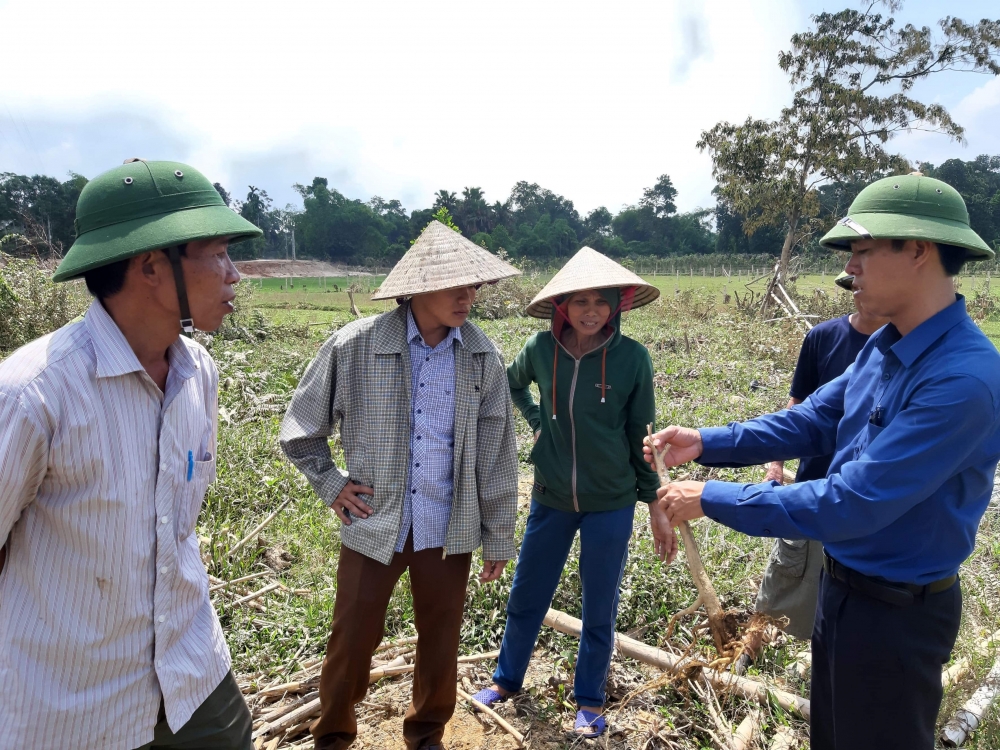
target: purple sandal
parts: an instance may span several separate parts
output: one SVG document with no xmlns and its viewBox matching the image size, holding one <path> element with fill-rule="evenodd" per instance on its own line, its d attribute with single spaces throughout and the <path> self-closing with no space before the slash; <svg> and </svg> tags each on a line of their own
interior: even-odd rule
<svg viewBox="0 0 1000 750">
<path fill-rule="evenodd" d="M 605 718 L 601 715 L 585 710 L 580 710 L 577 712 L 574 730 L 579 736 L 586 738 L 595 738 L 600 736 L 605 732 L 607 727 Z"/>
<path fill-rule="evenodd" d="M 486 688 L 476 693 L 472 698 L 475 702 L 479 703 L 488 708 L 492 708 L 494 704 L 507 700 L 500 692 L 492 688 Z"/>
</svg>

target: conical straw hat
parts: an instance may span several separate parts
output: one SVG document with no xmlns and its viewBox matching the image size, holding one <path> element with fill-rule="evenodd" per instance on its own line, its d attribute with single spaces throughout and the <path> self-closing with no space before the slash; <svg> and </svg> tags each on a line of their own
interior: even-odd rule
<svg viewBox="0 0 1000 750">
<path fill-rule="evenodd" d="M 553 308 L 552 298 L 588 289 L 615 288 L 635 286 L 636 290 L 630 309 L 635 309 L 651 302 L 659 297 L 660 291 L 615 261 L 589 247 L 582 247 L 536 296 L 527 308 L 527 314 L 538 318 L 547 319 L 552 316 Z"/>
<path fill-rule="evenodd" d="M 425 229 L 413 245 L 383 281 L 377 293 L 370 296 L 372 300 L 400 298 L 431 292 L 492 282 L 519 275 L 519 270 L 493 255 L 489 251 L 465 238 L 462 234 L 434 220 Z"/>
</svg>

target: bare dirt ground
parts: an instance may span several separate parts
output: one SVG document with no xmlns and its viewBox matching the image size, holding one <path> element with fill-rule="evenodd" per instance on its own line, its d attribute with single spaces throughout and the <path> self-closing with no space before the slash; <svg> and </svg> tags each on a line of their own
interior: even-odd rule
<svg viewBox="0 0 1000 750">
<path fill-rule="evenodd" d="M 269 260 L 238 261 L 234 263 L 243 278 L 312 277 L 328 276 L 333 277 L 356 276 L 370 276 L 368 272 L 320 261 L 305 260 L 301 261 Z"/>
</svg>

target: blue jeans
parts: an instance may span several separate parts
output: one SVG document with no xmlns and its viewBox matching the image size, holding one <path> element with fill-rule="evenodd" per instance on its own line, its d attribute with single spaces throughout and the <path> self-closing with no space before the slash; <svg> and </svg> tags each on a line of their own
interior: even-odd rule
<svg viewBox="0 0 1000 750">
<path fill-rule="evenodd" d="M 520 690 L 541 625 L 557 587 L 577 530 L 581 535 L 580 570 L 583 593 L 583 628 L 575 671 L 574 692 L 578 705 L 601 706 L 605 703 L 605 687 L 614 647 L 615 623 L 619 601 L 619 589 L 633 526 L 635 504 L 618 510 L 580 513 L 557 510 L 543 505 L 533 500 L 516 566 L 513 584 L 507 607 L 507 622 L 494 680 L 497 685 L 510 692 Z"/>
</svg>

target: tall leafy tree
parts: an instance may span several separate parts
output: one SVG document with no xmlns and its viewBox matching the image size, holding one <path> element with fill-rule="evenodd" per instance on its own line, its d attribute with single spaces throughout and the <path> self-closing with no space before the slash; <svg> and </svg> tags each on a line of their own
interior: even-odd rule
<svg viewBox="0 0 1000 750">
<path fill-rule="evenodd" d="M 784 273 L 793 248 L 810 230 L 821 209 L 817 187 L 830 181 L 857 182 L 909 169 L 906 159 L 887 150 L 887 142 L 900 133 L 918 129 L 939 133 L 960 142 L 964 131 L 940 104 L 923 102 L 913 94 L 917 82 L 946 71 L 968 71 L 1000 74 L 1000 21 L 983 20 L 973 24 L 947 15 L 934 28 L 898 24 L 891 14 L 902 6 L 902 0 L 868 1 L 859 8 L 814 15 L 812 29 L 792 36 L 790 50 L 779 54 L 779 67 L 787 73 L 794 92 L 792 102 L 775 121 L 750 118 L 740 125 L 722 122 L 702 134 L 696 146 L 710 153 L 720 194 L 732 210 L 745 217 L 744 228 L 750 234 L 765 226 L 783 226 L 784 234 L 780 266 Z M 879 12 L 884 5 L 889 15 Z"/>
</svg>

